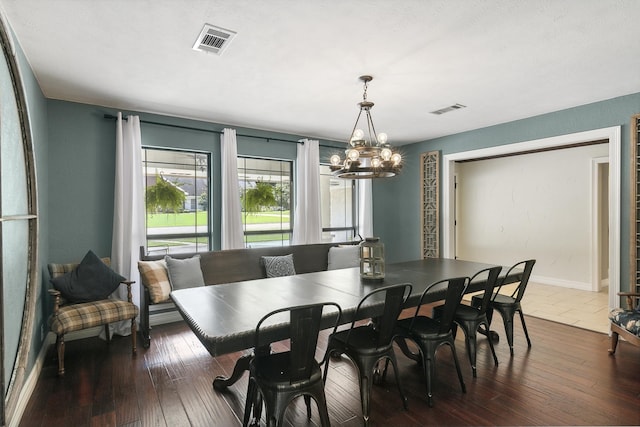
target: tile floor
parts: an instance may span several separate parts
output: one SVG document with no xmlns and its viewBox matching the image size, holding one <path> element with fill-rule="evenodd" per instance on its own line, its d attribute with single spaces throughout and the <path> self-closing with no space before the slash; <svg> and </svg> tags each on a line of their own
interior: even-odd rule
<svg viewBox="0 0 640 427">
<path fill-rule="evenodd" d="M 527 287 L 525 295 L 522 301 L 522 305 L 525 316 L 532 316 L 599 332 L 608 333 L 609 329 L 608 312 L 608 288 L 604 288 L 599 292 L 591 292 L 530 282 Z M 516 320 L 517 325 L 520 320 Z"/>
<path fill-rule="evenodd" d="M 535 283 L 529 283 L 522 302 L 524 314 L 571 325 L 599 332 L 609 333 L 608 307 L 608 287 L 603 289 L 599 292 L 592 292 Z"/>
</svg>

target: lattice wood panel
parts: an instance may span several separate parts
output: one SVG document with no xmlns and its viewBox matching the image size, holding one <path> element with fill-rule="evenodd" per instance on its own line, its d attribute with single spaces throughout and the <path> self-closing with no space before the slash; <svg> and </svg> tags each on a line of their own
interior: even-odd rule
<svg viewBox="0 0 640 427">
<path fill-rule="evenodd" d="M 433 151 L 421 154 L 421 185 L 422 189 L 421 218 L 422 231 L 421 250 L 423 258 L 435 258 L 439 257 L 439 151 Z"/>
<path fill-rule="evenodd" d="M 630 189 L 631 211 L 630 213 L 632 238 L 630 252 L 631 256 L 630 273 L 630 282 L 636 287 L 630 287 L 630 291 L 640 292 L 640 114 L 631 117 L 631 151 L 630 155 L 631 161 L 631 182 Z"/>
</svg>

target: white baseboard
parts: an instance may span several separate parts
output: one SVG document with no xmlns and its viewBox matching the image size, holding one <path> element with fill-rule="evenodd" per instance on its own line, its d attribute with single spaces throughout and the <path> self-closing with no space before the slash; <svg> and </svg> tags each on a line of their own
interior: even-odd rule
<svg viewBox="0 0 640 427">
<path fill-rule="evenodd" d="M 22 388 L 17 402 L 15 411 L 7 425 L 10 427 L 17 427 L 19 424 L 29 401 L 36 386 L 44 365 L 49 346 L 55 343 L 55 335 L 52 333 L 48 333 L 45 338 L 39 353 L 33 367 L 26 380 Z"/>
<path fill-rule="evenodd" d="M 171 312 L 157 313 L 150 315 L 149 323 L 152 326 L 169 323 L 172 323 L 184 320 L 178 311 L 173 311 Z"/>
<path fill-rule="evenodd" d="M 577 289 L 587 291 L 592 291 L 591 283 L 585 282 L 572 281 L 550 277 L 534 275 L 531 275 L 529 282 L 542 284 L 555 286 L 567 288 Z"/>
</svg>

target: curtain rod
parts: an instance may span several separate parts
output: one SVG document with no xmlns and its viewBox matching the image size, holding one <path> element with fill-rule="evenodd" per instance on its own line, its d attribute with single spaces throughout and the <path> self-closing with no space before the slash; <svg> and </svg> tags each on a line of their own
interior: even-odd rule
<svg viewBox="0 0 640 427">
<path fill-rule="evenodd" d="M 161 126 L 191 130 L 213 133 L 222 134 L 223 132 L 221 131 L 206 129 L 195 127 L 179 125 L 163 123 L 159 122 L 144 120 L 141 119 L 140 122 L 143 123 Z M 304 142 L 283 139 L 260 136 L 241 134 L 237 134 L 237 136 L 260 139 L 293 143 L 301 144 Z M 109 114 L 104 114 L 104 119 L 117 119 L 117 116 Z M 341 148 L 332 145 L 318 144 L 321 146 L 331 148 Z M 123 119 L 127 120 L 127 117 L 123 116 Z"/>
</svg>

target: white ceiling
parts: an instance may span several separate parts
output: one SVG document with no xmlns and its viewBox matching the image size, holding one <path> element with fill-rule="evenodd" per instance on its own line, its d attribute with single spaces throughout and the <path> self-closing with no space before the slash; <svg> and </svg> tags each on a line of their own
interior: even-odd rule
<svg viewBox="0 0 640 427">
<path fill-rule="evenodd" d="M 20 43 L 46 97 L 136 111 L 157 113 L 231 125 L 291 133 L 314 138 L 345 140 L 353 127 L 362 95 L 361 74 L 373 75 L 367 98 L 377 104 L 371 111 L 377 130 L 389 133 L 389 142 L 398 145 L 479 128 L 624 95 L 640 92 L 640 0 L 214 0 L 0 0 L 0 4 Z M 222 56 L 191 50 L 205 22 L 238 32 Z M 428 112 L 459 103 L 468 107 L 439 116 Z"/>
</svg>

